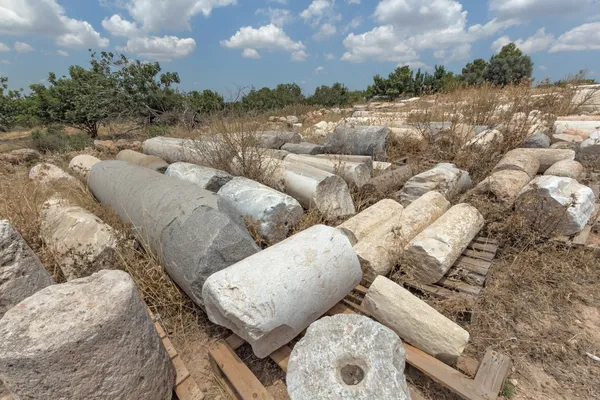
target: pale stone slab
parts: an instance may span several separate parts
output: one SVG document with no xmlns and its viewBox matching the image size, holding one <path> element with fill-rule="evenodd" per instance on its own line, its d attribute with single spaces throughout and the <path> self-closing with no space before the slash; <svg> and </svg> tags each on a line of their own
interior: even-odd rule
<svg viewBox="0 0 600 400">
<path fill-rule="evenodd" d="M 291 153 L 298 154 L 302 154 L 315 155 L 323 153 L 324 149 L 322 145 L 315 144 L 306 142 L 300 143 L 287 143 L 282 146 L 282 150 L 285 150 Z"/>
<path fill-rule="evenodd" d="M 529 149 L 524 149 L 529 153 L 534 155 L 538 160 L 540 165 L 538 173 L 543 173 L 551 166 L 557 162 L 563 160 L 575 160 L 575 151 L 568 149 L 559 149 L 551 148 L 545 149 L 541 148 Z"/>
<path fill-rule="evenodd" d="M 600 121 L 585 121 L 587 120 L 571 121 L 558 120 L 554 123 L 555 133 L 560 134 L 576 135 L 586 139 L 593 132 L 600 129 Z"/>
<path fill-rule="evenodd" d="M 164 172 L 168 168 L 169 164 L 160 158 L 152 155 L 148 155 L 131 150 L 125 150 L 120 151 L 115 158 L 120 161 L 124 161 L 139 165 L 158 172 Z"/>
<path fill-rule="evenodd" d="M 433 168 L 416 175 L 409 179 L 401 190 L 393 196 L 405 207 L 422 195 L 430 191 L 434 190 L 439 192 L 447 198 L 451 198 L 463 192 L 471 187 L 471 181 L 468 172 L 458 169 L 454 164 L 446 163 L 440 163 Z"/>
<path fill-rule="evenodd" d="M 372 284 L 362 304 L 364 308 L 372 314 L 375 319 L 393 330 L 403 339 L 412 345 L 445 362 L 453 363 L 463 352 L 469 340 L 469 333 L 461 327 L 412 294 L 408 291 L 385 277 L 379 275 Z"/>
<path fill-rule="evenodd" d="M 374 167 L 374 162 L 371 156 L 358 155 L 344 154 L 319 154 L 315 157 L 325 158 L 336 161 L 338 163 L 343 161 L 347 161 L 364 164 L 369 170 L 372 175 Z"/>
<path fill-rule="evenodd" d="M 386 195 L 392 192 L 398 191 L 413 175 L 412 169 L 410 165 L 403 165 L 395 168 L 391 168 L 383 173 L 371 179 L 364 185 L 362 189 L 364 193 L 377 193 Z"/>
<path fill-rule="evenodd" d="M 494 172 L 478 184 L 474 189 L 475 193 L 484 194 L 490 194 L 499 202 L 509 205 L 513 204 L 516 198 L 524 186 L 526 186 L 532 179 L 527 173 L 519 170 L 512 170 L 507 169 Z"/>
<path fill-rule="evenodd" d="M 226 184 L 218 191 L 218 195 L 224 200 L 243 217 L 247 217 L 257 224 L 259 234 L 269 243 L 276 243 L 286 238 L 288 234 L 300 221 L 304 213 L 303 209 L 299 202 L 290 196 L 275 190 L 255 181 L 242 177 L 235 177 Z"/>
<path fill-rule="evenodd" d="M 30 169 L 29 174 L 29 179 L 33 180 L 40 184 L 45 185 L 49 184 L 56 181 L 63 181 L 67 182 L 78 183 L 77 179 L 70 175 L 60 168 L 55 165 L 47 163 L 39 163 Z"/>
<path fill-rule="evenodd" d="M 293 163 L 303 163 L 330 173 L 338 175 L 344 179 L 349 184 L 354 185 L 359 188 L 368 182 L 371 177 L 372 172 L 365 164 L 343 160 L 338 160 L 307 155 L 289 154 L 284 160 Z"/>
<path fill-rule="evenodd" d="M 563 177 L 568 177 L 573 179 L 578 180 L 583 176 L 584 172 L 584 168 L 582 164 L 577 161 L 569 160 L 564 160 L 558 162 L 554 164 L 549 168 L 545 171 L 544 175 L 549 175 Z"/>
<path fill-rule="evenodd" d="M 393 168 L 393 164 L 389 162 L 375 161 L 373 163 L 373 168 L 374 170 L 383 171 L 387 171 L 392 169 Z"/>
<path fill-rule="evenodd" d="M 0 318 L 12 307 L 21 301 L 42 289 L 53 284 L 53 280 L 36 255 L 17 231 L 11 225 L 8 220 L 0 220 Z"/>
<path fill-rule="evenodd" d="M 132 399 L 171 400 L 175 374 L 171 361 L 159 337 L 140 297 L 136 285 L 126 272 L 113 270 L 100 272 L 88 277 L 62 284 L 49 286 L 21 302 L 6 313 L 0 326 L 0 374 L 6 386 L 17 398 L 54 400 L 67 399 Z"/>
<path fill-rule="evenodd" d="M 286 143 L 300 143 L 302 140 L 302 136 L 299 132 L 276 131 L 266 131 L 262 132 L 257 132 L 256 137 L 258 141 L 258 146 L 261 147 L 271 149 L 280 149 Z"/>
<path fill-rule="evenodd" d="M 311 325 L 304 336 L 294 347 L 290 356 L 286 378 L 288 393 L 291 400 L 338 400 L 342 399 L 355 400 L 410 400 L 410 396 L 404 375 L 406 356 L 401 340 L 392 330 L 369 318 L 359 315 L 340 314 L 322 318 Z"/>
<path fill-rule="evenodd" d="M 362 274 L 359 262 L 347 238 L 335 228 L 320 225 L 316 225 L 210 276 L 204 285 L 203 294 L 207 314 L 212 322 L 229 328 L 249 343 L 257 357 L 263 358 L 290 341 L 344 297 L 362 280 Z"/>
<path fill-rule="evenodd" d="M 371 156 L 378 161 L 386 161 L 387 157 L 387 148 L 389 144 L 390 134 L 389 128 L 380 126 L 360 126 L 352 127 L 345 125 L 339 125 L 332 134 L 330 134 L 325 145 L 325 149 L 327 153 L 365 155 Z"/>
<path fill-rule="evenodd" d="M 208 167 L 201 166 L 194 164 L 181 162 L 170 164 L 165 172 L 165 176 L 169 176 L 189 182 L 193 183 L 204 189 L 216 192 L 233 178 L 229 173 Z"/>
<path fill-rule="evenodd" d="M 93 166 L 88 178 L 88 184 L 95 197 L 104 205 L 112 208 L 125 222 L 132 223 L 137 237 L 162 263 L 166 271 L 196 304 L 202 307 L 201 288 L 208 276 L 255 253 L 259 250 L 236 211 L 214 193 L 204 190 L 193 184 L 168 177 L 137 165 L 119 161 L 103 161 Z"/>
<path fill-rule="evenodd" d="M 487 149 L 496 144 L 502 143 L 503 139 L 503 135 L 500 131 L 493 129 L 489 129 L 479 133 L 474 137 L 465 143 L 464 147 L 470 150 L 475 151 L 483 149 Z"/>
<path fill-rule="evenodd" d="M 518 148 L 507 152 L 494 168 L 493 172 L 508 170 L 513 171 L 520 171 L 526 173 L 532 180 L 536 175 L 540 167 L 540 163 L 538 157 L 527 149 Z"/>
<path fill-rule="evenodd" d="M 523 215 L 537 228 L 545 232 L 563 235 L 571 235 L 580 232 L 585 226 L 593 214 L 595 207 L 595 197 L 592 190 L 588 187 L 580 184 L 573 178 L 544 175 L 536 178 L 523 188 L 517 199 L 516 206 L 517 211 Z"/>
<path fill-rule="evenodd" d="M 443 215 L 415 237 L 407 246 L 404 253 L 403 263 L 418 281 L 427 284 L 437 283 L 447 272 L 484 225 L 484 219 L 477 209 L 470 205 L 463 203 L 452 207 Z"/>
<path fill-rule="evenodd" d="M 154 137 L 143 142 L 143 150 L 144 154 L 153 155 L 162 159 L 169 163 L 184 162 L 203 165 L 205 162 L 205 157 L 202 157 L 201 152 L 202 146 L 192 140 L 162 137 Z"/>
<path fill-rule="evenodd" d="M 553 134 L 552 137 L 552 143 L 563 142 L 574 143 L 578 144 L 584 141 L 584 138 L 578 135 L 562 134 Z"/>
<path fill-rule="evenodd" d="M 93 165 L 101 161 L 101 160 L 93 156 L 85 154 L 75 156 L 70 162 L 69 165 L 69 169 L 70 169 L 85 178 L 86 178 Z"/>
<path fill-rule="evenodd" d="M 399 220 L 403 212 L 404 207 L 394 200 L 390 199 L 384 199 L 380 201 L 354 216 L 338 226 L 338 229 L 349 231 L 355 236 L 358 241 L 361 241 L 371 234 L 382 224 L 391 219 Z"/>
<path fill-rule="evenodd" d="M 80 207 L 72 205 L 65 201 L 55 198 L 45 202 L 42 208 L 40 230 L 40 236 L 54 254 L 66 279 L 71 280 L 88 276 L 103 269 L 113 269 L 117 267 L 118 258 L 117 249 L 118 242 L 114 230 L 95 215 Z"/>
</svg>

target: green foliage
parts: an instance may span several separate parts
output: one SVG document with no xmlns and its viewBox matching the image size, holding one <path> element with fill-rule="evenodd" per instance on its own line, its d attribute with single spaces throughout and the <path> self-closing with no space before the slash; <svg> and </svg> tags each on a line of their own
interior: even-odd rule
<svg viewBox="0 0 600 400">
<path fill-rule="evenodd" d="M 481 59 L 475 59 L 472 63 L 468 63 L 462 70 L 462 77 L 464 81 L 467 85 L 479 85 L 483 84 L 484 80 L 483 75 L 485 70 L 488 66 L 488 62 L 480 58 Z"/>
<path fill-rule="evenodd" d="M 41 129 L 37 129 L 31 132 L 31 138 L 33 142 L 34 148 L 43 153 L 79 151 L 90 145 L 91 145 L 91 139 L 87 136 L 83 134 L 73 134 L 69 135 L 65 134 L 62 126 L 56 125 L 50 125 L 44 133 Z"/>
<path fill-rule="evenodd" d="M 293 83 L 291 84 L 280 84 L 274 89 L 272 89 L 265 87 L 259 90 L 252 89 L 249 93 L 242 98 L 242 106 L 245 111 L 259 111 L 279 109 L 290 105 L 303 103 L 305 99 L 300 88 L 297 84 Z"/>
<path fill-rule="evenodd" d="M 0 132 L 9 130 L 11 128 L 15 125 L 21 112 L 21 104 L 20 106 L 21 93 L 17 91 L 8 90 L 8 78 L 0 76 Z"/>
<path fill-rule="evenodd" d="M 500 53 L 491 57 L 489 64 L 484 71 L 483 76 L 486 81 L 496 85 L 504 86 L 511 84 L 518 84 L 527 79 L 531 78 L 533 70 L 533 64 L 530 57 L 523 54 L 521 50 L 517 48 L 514 42 L 506 45 L 501 49 Z"/>
<path fill-rule="evenodd" d="M 147 127 L 146 132 L 148 138 L 158 137 L 159 136 L 168 136 L 169 128 L 167 125 L 161 125 L 163 124 L 159 125 L 151 125 Z"/>
<path fill-rule="evenodd" d="M 502 394 L 504 397 L 509 399 L 513 397 L 516 393 L 516 388 L 513 384 L 508 381 L 507 380 L 504 384 Z"/>
<path fill-rule="evenodd" d="M 205 90 L 201 92 L 195 91 L 188 92 L 186 96 L 186 101 L 189 107 L 195 112 L 199 114 L 208 114 L 223 110 L 225 105 L 224 98 L 219 93 L 209 90 Z"/>
<path fill-rule="evenodd" d="M 324 85 L 316 88 L 314 94 L 307 101 L 311 104 L 324 106 L 326 107 L 341 106 L 349 104 L 350 100 L 350 92 L 343 84 L 336 82 L 331 87 Z"/>
<path fill-rule="evenodd" d="M 376 96 L 381 96 L 393 99 L 403 96 L 419 96 L 425 94 L 430 94 L 450 90 L 459 84 L 459 79 L 452 72 L 446 71 L 444 66 L 437 66 L 436 64 L 434 74 L 422 73 L 419 68 L 415 74 L 408 66 L 397 67 L 393 72 L 389 74 L 387 79 L 383 78 L 379 75 L 373 76 L 374 83 L 366 89 L 366 98 L 372 98 Z"/>
</svg>

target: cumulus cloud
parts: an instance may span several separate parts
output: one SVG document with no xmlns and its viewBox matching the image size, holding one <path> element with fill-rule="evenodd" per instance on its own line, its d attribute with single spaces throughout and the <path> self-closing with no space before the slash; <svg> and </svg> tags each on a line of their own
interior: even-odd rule
<svg viewBox="0 0 600 400">
<path fill-rule="evenodd" d="M 113 36 L 131 37 L 136 36 L 140 33 L 136 23 L 125 20 L 119 15 L 115 14 L 109 18 L 105 18 L 102 22 L 102 26 Z"/>
<path fill-rule="evenodd" d="M 563 51 L 577 51 L 600 50 L 600 22 L 596 22 L 594 23 L 588 23 L 580 25 L 561 35 L 558 38 L 549 51 L 551 53 Z"/>
<path fill-rule="evenodd" d="M 325 59 L 328 60 L 333 60 L 337 57 L 331 53 L 327 53 L 325 54 L 324 55 Z"/>
<path fill-rule="evenodd" d="M 549 33 L 546 33 L 545 28 L 541 28 L 533 35 L 528 38 L 512 40 L 507 36 L 503 36 L 497 39 L 492 43 L 491 48 L 496 54 L 507 44 L 514 42 L 517 47 L 527 54 L 543 51 L 549 48 L 555 39 L 553 35 Z"/>
<path fill-rule="evenodd" d="M 322 66 L 317 66 L 319 67 L 315 68 L 314 72 L 317 74 L 321 73 L 326 69 Z"/>
<path fill-rule="evenodd" d="M 10 50 L 10 48 L 6 45 L 4 43 L 0 42 L 0 52 L 9 52 Z"/>
<path fill-rule="evenodd" d="M 335 34 L 337 30 L 336 26 L 332 24 L 328 23 L 323 23 L 319 28 L 317 32 L 313 36 L 314 39 L 319 40 L 323 40 L 328 38 Z"/>
<path fill-rule="evenodd" d="M 313 0 L 309 6 L 299 14 L 301 18 L 303 18 L 306 23 L 310 23 L 313 28 L 318 29 L 313 38 L 317 40 L 321 40 L 330 37 L 337 32 L 336 24 L 342 19 L 341 14 L 337 13 L 335 9 L 335 0 Z"/>
<path fill-rule="evenodd" d="M 258 9 L 256 12 L 257 15 L 263 14 L 268 16 L 271 24 L 281 27 L 289 23 L 293 20 L 293 16 L 290 10 L 285 9 L 273 8 L 270 7 L 266 9 Z"/>
<path fill-rule="evenodd" d="M 539 65 L 538 68 L 539 70 L 544 71 L 548 70 L 548 67 L 547 67 L 543 65 Z"/>
<path fill-rule="evenodd" d="M 354 4 L 357 5 L 361 4 L 361 0 L 346 0 L 346 2 L 350 5 Z"/>
<path fill-rule="evenodd" d="M 281 51 L 291 53 L 293 61 L 304 61 L 307 56 L 305 50 L 305 46 L 301 41 L 295 42 L 285 33 L 281 27 L 271 24 L 257 28 L 254 28 L 250 26 L 242 27 L 232 36 L 227 40 L 220 41 L 221 46 L 234 49 L 242 49 L 245 53 L 247 49 L 263 49 L 271 51 Z"/>
<path fill-rule="evenodd" d="M 259 59 L 261 58 L 260 55 L 256 49 L 248 48 L 247 48 L 243 50 L 242 55 L 244 58 Z"/>
<path fill-rule="evenodd" d="M 13 35 L 37 35 L 54 38 L 58 46 L 73 48 L 107 47 L 110 41 L 102 37 L 88 22 L 66 17 L 64 8 L 54 0 L 0 0 L 0 34 Z"/>
<path fill-rule="evenodd" d="M 34 52 L 35 50 L 32 46 L 24 42 L 15 42 L 14 47 L 15 51 L 16 51 L 19 53 L 25 53 Z"/>
<path fill-rule="evenodd" d="M 502 17 L 506 17 L 529 18 L 537 16 L 558 15 L 580 12 L 588 6 L 592 4 L 595 0 L 490 0 L 489 10 Z"/>
<path fill-rule="evenodd" d="M 180 38 L 173 36 L 158 37 L 154 36 L 152 37 L 138 37 L 129 39 L 124 47 L 116 48 L 120 51 L 133 53 L 147 59 L 162 61 L 170 61 L 177 58 L 181 58 L 189 55 L 195 50 L 196 46 L 195 40 L 191 38 Z"/>
</svg>

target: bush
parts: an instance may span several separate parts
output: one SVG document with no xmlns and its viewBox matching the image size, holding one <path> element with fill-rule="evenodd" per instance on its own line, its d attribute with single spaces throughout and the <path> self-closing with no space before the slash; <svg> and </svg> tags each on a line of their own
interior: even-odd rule
<svg viewBox="0 0 600 400">
<path fill-rule="evenodd" d="M 68 135 L 64 133 L 63 127 L 56 125 L 47 126 L 46 133 L 39 129 L 36 129 L 31 132 L 31 138 L 35 149 L 43 153 L 49 153 L 56 152 L 61 153 L 71 151 L 79 151 L 90 145 L 91 145 L 91 140 L 87 135 L 80 133 Z"/>
<path fill-rule="evenodd" d="M 340 83 L 336 82 L 331 87 L 324 85 L 316 88 L 314 94 L 308 99 L 310 104 L 318 105 L 328 107 L 341 106 L 349 104 L 350 98 L 350 93 L 346 87 Z"/>
<path fill-rule="evenodd" d="M 502 48 L 499 54 L 492 56 L 488 65 L 483 72 L 483 77 L 486 81 L 496 85 L 504 86 L 511 84 L 517 84 L 521 83 L 525 80 L 531 78 L 533 69 L 533 64 L 530 57 L 523 54 L 521 50 L 517 48 L 514 43 L 510 43 Z"/>
<path fill-rule="evenodd" d="M 152 138 L 160 136 L 168 136 L 169 128 L 167 125 L 151 125 L 146 129 L 146 133 L 148 138 Z"/>
</svg>

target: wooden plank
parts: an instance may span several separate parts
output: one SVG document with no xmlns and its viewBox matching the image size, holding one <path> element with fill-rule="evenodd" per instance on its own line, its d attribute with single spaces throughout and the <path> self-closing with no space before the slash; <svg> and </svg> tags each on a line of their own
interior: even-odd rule
<svg viewBox="0 0 600 400">
<path fill-rule="evenodd" d="M 422 393 L 419 390 L 409 383 L 407 383 L 407 385 L 409 392 L 411 400 L 426 400 L 426 399 Z"/>
<path fill-rule="evenodd" d="M 194 379 L 190 376 L 178 386 L 175 389 L 177 396 L 180 400 L 200 400 L 204 398 L 204 396 L 197 385 Z"/>
<path fill-rule="evenodd" d="M 471 242 L 468 247 L 470 249 L 486 252 L 495 254 L 497 252 L 498 246 L 493 244 L 486 244 L 475 242 Z"/>
<path fill-rule="evenodd" d="M 474 382 L 486 392 L 490 398 L 496 398 L 499 392 L 503 389 L 504 383 L 508 376 L 509 375 L 512 363 L 510 358 L 491 349 L 488 349 L 480 365 L 477 373 L 475 377 Z"/>
<path fill-rule="evenodd" d="M 402 283 L 406 284 L 408 286 L 426 293 L 449 299 L 454 300 L 465 300 L 463 299 L 471 300 L 474 298 L 471 294 L 461 293 L 438 286 L 428 285 L 419 283 L 415 281 L 406 279 L 402 279 Z"/>
<path fill-rule="evenodd" d="M 222 389 L 226 391 L 230 398 L 236 400 L 240 399 L 240 397 L 235 389 L 231 383 L 223 373 L 215 361 L 209 356 L 209 362 L 215 379 Z"/>
<path fill-rule="evenodd" d="M 369 290 L 365 287 L 361 285 L 359 285 L 353 290 L 355 290 L 360 293 L 364 295 L 366 295 L 368 291 Z"/>
<path fill-rule="evenodd" d="M 451 289 L 457 290 L 461 292 L 476 296 L 479 295 L 482 289 L 481 287 L 471 285 L 467 283 L 463 282 L 454 281 L 446 278 L 443 278 L 437 283 Z"/>
<path fill-rule="evenodd" d="M 162 342 L 168 353 L 170 358 L 171 359 L 175 358 L 178 354 L 175 348 L 172 343 L 168 337 L 164 337 L 166 338 L 163 338 Z"/>
<path fill-rule="evenodd" d="M 464 373 L 469 376 L 475 376 L 478 370 L 480 363 L 479 361 L 467 356 L 460 356 L 457 361 L 456 368 Z"/>
<path fill-rule="evenodd" d="M 478 274 L 485 277 L 488 274 L 491 263 L 487 261 L 472 258 L 464 256 L 460 256 L 454 265 L 456 267 L 465 269 Z"/>
<path fill-rule="evenodd" d="M 357 311 L 367 316 L 371 316 L 369 312 L 360 305 L 357 304 L 351 301 L 349 301 L 345 299 L 342 300 L 345 305 L 352 308 Z"/>
<path fill-rule="evenodd" d="M 479 236 L 475 238 L 474 241 L 479 243 L 490 244 L 499 245 L 499 243 L 496 239 L 492 239 L 492 238 L 481 236 Z"/>
<path fill-rule="evenodd" d="M 154 324 L 155 328 L 157 331 L 161 339 L 164 339 L 167 335 L 163 328 L 158 321 L 155 321 Z"/>
<path fill-rule="evenodd" d="M 190 376 L 190 374 L 188 370 L 180 356 L 176 356 L 176 357 L 172 359 L 172 363 L 175 369 L 176 374 L 175 385 L 176 387 L 180 384 Z"/>
<path fill-rule="evenodd" d="M 241 360 L 225 340 L 219 340 L 214 348 L 209 351 L 209 354 L 216 363 L 218 367 L 229 380 L 239 395 L 244 400 L 254 400 L 267 399 L 272 400 L 273 398 L 267 391 L 257 378 Z"/>
<path fill-rule="evenodd" d="M 495 255 L 494 253 L 482 252 L 482 251 L 466 249 L 463 253 L 464 256 L 467 256 L 472 258 L 484 260 L 488 261 L 492 261 L 494 259 Z"/>
<path fill-rule="evenodd" d="M 233 334 L 228 337 L 225 340 L 230 347 L 234 350 L 236 350 L 240 347 L 245 343 L 246 343 L 244 339 L 235 334 Z"/>
<path fill-rule="evenodd" d="M 285 372 L 287 372 L 288 364 L 292 349 L 286 345 L 270 354 L 271 359 Z"/>
<path fill-rule="evenodd" d="M 360 305 L 362 302 L 362 298 L 357 297 L 350 293 L 347 296 L 346 294 L 346 299 L 347 299 L 355 303 L 356 304 Z"/>
</svg>

